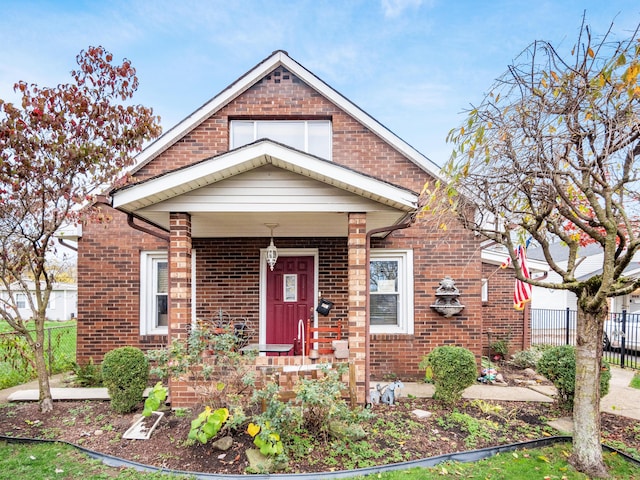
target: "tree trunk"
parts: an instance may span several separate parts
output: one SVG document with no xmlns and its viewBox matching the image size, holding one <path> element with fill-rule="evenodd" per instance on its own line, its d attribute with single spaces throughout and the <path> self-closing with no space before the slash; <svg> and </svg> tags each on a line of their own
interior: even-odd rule
<svg viewBox="0 0 640 480">
<path fill-rule="evenodd" d="M 606 303 L 598 313 L 585 312 L 578 303 L 576 350 L 576 367 L 575 390 L 573 413 L 574 432 L 573 437 L 573 453 L 569 462 L 579 471 L 584 473 L 591 477 L 602 478 L 609 477 L 603 459 L 601 443 L 600 400 L 600 379 L 604 320 L 608 313 Z"/>
<path fill-rule="evenodd" d="M 47 413 L 53 410 L 53 402 L 49 380 L 49 373 L 47 370 L 45 358 L 44 354 L 45 348 L 44 319 L 39 319 L 35 321 L 36 329 L 36 337 L 35 342 L 29 338 L 27 339 L 33 350 L 39 387 L 39 398 L 40 408 L 42 413 Z"/>
</svg>

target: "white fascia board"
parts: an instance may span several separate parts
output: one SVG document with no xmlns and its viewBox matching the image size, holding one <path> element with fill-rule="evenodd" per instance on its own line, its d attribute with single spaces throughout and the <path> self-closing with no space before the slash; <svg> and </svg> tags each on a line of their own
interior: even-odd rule
<svg viewBox="0 0 640 480">
<path fill-rule="evenodd" d="M 133 172 L 141 167 L 175 143 L 189 132 L 198 126 L 210 116 L 225 106 L 231 101 L 257 82 L 280 64 L 284 53 L 279 51 L 259 64 L 216 96 L 203 105 L 152 143 L 136 156 L 135 164 L 132 168 Z"/>
<path fill-rule="evenodd" d="M 286 169 L 299 174 L 304 175 L 337 187 L 383 203 L 392 202 L 403 206 L 406 211 L 415 210 L 419 196 L 408 190 L 403 189 L 362 174 L 325 160 L 298 152 L 277 144 L 265 141 L 266 150 L 264 154 L 271 157 L 269 162 L 275 166 Z"/>
<path fill-rule="evenodd" d="M 164 151 L 197 126 L 276 68 L 282 65 L 341 109 L 356 119 L 415 163 L 437 179 L 446 180 L 440 173 L 440 168 L 421 153 L 398 137 L 376 120 L 329 86 L 282 51 L 277 51 L 224 90 L 152 143 L 136 157 L 135 165 L 130 170 L 135 171 Z"/>
<path fill-rule="evenodd" d="M 441 175 L 439 167 L 429 159 L 397 136 L 372 117 L 305 68 L 290 57 L 286 55 L 282 54 L 280 61 L 282 65 L 286 67 L 302 80 L 344 111 L 353 117 L 419 166 L 436 178 L 445 181 L 447 180 Z"/>
<path fill-rule="evenodd" d="M 414 211 L 417 205 L 418 195 L 410 191 L 383 182 L 324 160 L 314 157 L 267 140 L 263 140 L 188 167 L 180 169 L 114 192 L 112 196 L 112 207 L 133 211 L 163 201 L 204 186 L 269 163 L 281 168 L 294 172 L 383 203 L 392 203 L 397 208 L 407 211 Z"/>
</svg>

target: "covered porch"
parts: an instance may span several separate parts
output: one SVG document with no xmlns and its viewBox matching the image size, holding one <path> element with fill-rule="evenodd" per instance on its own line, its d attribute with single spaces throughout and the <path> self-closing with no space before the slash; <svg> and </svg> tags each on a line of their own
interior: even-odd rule
<svg viewBox="0 0 640 480">
<path fill-rule="evenodd" d="M 368 348 L 368 238 L 375 232 L 381 235 L 411 219 L 417 208 L 419 194 L 268 140 L 260 141 L 112 192 L 112 206 L 128 214 L 133 223 L 154 225 L 168 233 L 168 341 L 185 338 L 198 319 L 214 318 L 220 308 L 232 316 L 246 319 L 253 344 L 291 344 L 298 336 L 299 321 L 310 319 L 314 326 L 341 323 L 349 351 L 348 363 L 353 364 L 359 402 L 365 401 Z M 263 351 L 257 360 L 258 364 L 288 366 L 310 363 L 306 356 L 287 351 L 287 355 L 267 356 Z M 193 404 L 193 396 L 187 385 L 171 384 L 172 403 L 176 406 Z M 325 317 L 316 312 L 320 297 L 334 302 L 334 309 Z M 267 261 L 268 248 L 272 240 L 278 254 L 272 268 Z"/>
</svg>

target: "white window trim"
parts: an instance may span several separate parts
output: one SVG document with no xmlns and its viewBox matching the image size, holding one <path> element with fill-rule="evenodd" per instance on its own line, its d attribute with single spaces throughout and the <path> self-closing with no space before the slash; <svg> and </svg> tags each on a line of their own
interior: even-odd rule
<svg viewBox="0 0 640 480">
<path fill-rule="evenodd" d="M 17 308 L 21 310 L 26 309 L 29 307 L 27 296 L 27 294 L 22 292 L 17 292 L 19 293 L 15 293 L 15 303 Z M 19 305 L 24 304 L 21 306 Z"/>
<path fill-rule="evenodd" d="M 481 281 L 481 301 L 486 304 L 489 300 L 489 287 L 488 278 L 482 278 Z"/>
<path fill-rule="evenodd" d="M 168 326 L 164 327 L 159 327 L 155 325 L 155 320 L 153 315 L 154 307 L 153 295 L 154 261 L 168 261 L 168 253 L 165 249 L 164 251 L 145 251 L 141 252 L 140 269 L 140 335 L 168 335 Z"/>
<path fill-rule="evenodd" d="M 398 321 L 398 325 L 370 325 L 370 333 L 375 334 L 403 334 L 412 335 L 414 332 L 414 292 L 413 269 L 413 250 L 387 249 L 371 249 L 370 254 L 370 260 L 397 260 L 399 263 L 399 269 L 401 273 L 398 283 L 399 304 Z M 367 289 L 371 288 L 368 284 Z"/>
<path fill-rule="evenodd" d="M 232 149 L 237 147 L 234 132 L 235 131 L 233 127 L 234 122 L 245 122 L 243 123 L 253 122 L 253 141 L 258 140 L 258 136 L 257 131 L 259 123 L 267 123 L 271 122 L 284 124 L 285 123 L 302 123 L 304 127 L 304 151 L 309 153 L 309 123 L 319 123 L 321 122 L 326 123 L 330 126 L 329 143 L 329 158 L 326 160 L 332 160 L 333 140 L 332 141 L 333 133 L 332 123 L 331 120 L 264 120 L 256 119 L 254 120 L 248 119 L 246 120 L 231 120 L 230 131 L 230 148 Z"/>
</svg>

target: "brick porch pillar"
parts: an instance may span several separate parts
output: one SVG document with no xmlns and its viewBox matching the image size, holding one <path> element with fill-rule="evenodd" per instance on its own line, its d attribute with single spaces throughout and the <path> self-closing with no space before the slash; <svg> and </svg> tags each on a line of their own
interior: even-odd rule
<svg viewBox="0 0 640 480">
<path fill-rule="evenodd" d="M 191 261 L 192 255 L 191 218 L 190 214 L 171 212 L 170 217 L 169 270 L 169 316 L 168 337 L 169 343 L 178 339 L 186 341 L 188 333 L 188 328 L 191 322 L 192 299 L 192 265 Z M 172 407 L 190 406 L 194 403 L 196 398 L 194 393 L 187 383 L 171 378 L 169 382 L 169 388 Z"/>
<path fill-rule="evenodd" d="M 358 403 L 365 403 L 365 368 L 366 354 L 365 350 L 366 306 L 367 289 L 366 280 L 366 213 L 349 213 L 348 226 L 348 285 L 349 303 L 348 308 L 350 362 L 355 365 Z"/>
</svg>

